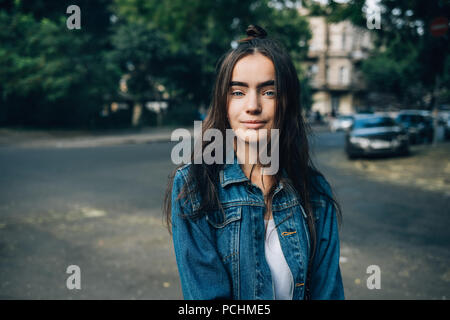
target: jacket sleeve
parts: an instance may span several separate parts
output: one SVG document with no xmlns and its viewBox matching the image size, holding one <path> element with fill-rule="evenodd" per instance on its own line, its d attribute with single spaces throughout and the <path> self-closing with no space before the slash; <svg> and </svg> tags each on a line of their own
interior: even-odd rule
<svg viewBox="0 0 450 320">
<path fill-rule="evenodd" d="M 217 251 L 211 228 L 205 217 L 194 219 L 188 216 L 190 210 L 183 206 L 185 200 L 176 198 L 182 187 L 186 181 L 181 171 L 177 171 L 174 180 L 172 192 L 172 228 L 174 249 L 184 298 L 190 300 L 228 299 L 232 299 L 232 291 L 230 278 L 220 257 Z"/>
<path fill-rule="evenodd" d="M 316 229 L 317 243 L 311 276 L 311 299 L 316 300 L 334 300 L 345 299 L 341 274 L 339 265 L 340 253 L 340 248 L 337 219 L 335 207 L 331 201 L 322 200 L 325 205 L 320 209 L 320 213 L 316 225 Z M 327 182 L 325 182 L 325 188 L 330 196 L 331 190 Z"/>
</svg>

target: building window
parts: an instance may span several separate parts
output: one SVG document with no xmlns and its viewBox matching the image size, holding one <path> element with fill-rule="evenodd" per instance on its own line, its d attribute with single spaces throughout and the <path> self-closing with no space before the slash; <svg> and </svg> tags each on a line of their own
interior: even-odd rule
<svg viewBox="0 0 450 320">
<path fill-rule="evenodd" d="M 342 84 L 348 84 L 348 69 L 346 67 L 342 66 L 341 66 L 339 70 L 339 83 Z"/>
<path fill-rule="evenodd" d="M 313 64 L 309 66 L 309 71 L 308 69 L 309 74 L 313 76 L 313 75 L 317 74 L 318 70 L 318 68 L 317 64 Z"/>
<path fill-rule="evenodd" d="M 332 82 L 331 79 L 332 81 L 331 76 L 331 71 L 328 65 L 325 67 L 326 81 L 327 83 L 331 83 Z"/>
<path fill-rule="evenodd" d="M 346 42 L 346 30 L 344 27 L 342 35 L 342 40 L 341 47 L 342 45 L 342 50 L 345 50 Z"/>
<path fill-rule="evenodd" d="M 338 114 L 339 112 L 340 97 L 336 95 L 332 95 L 331 98 L 331 112 L 334 114 Z"/>
</svg>

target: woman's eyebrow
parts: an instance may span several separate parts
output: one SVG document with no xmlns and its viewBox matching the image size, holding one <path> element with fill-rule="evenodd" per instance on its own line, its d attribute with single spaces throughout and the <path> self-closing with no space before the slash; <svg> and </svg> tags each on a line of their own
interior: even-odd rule
<svg viewBox="0 0 450 320">
<path fill-rule="evenodd" d="M 274 80 L 269 80 L 258 84 L 257 87 L 258 88 L 260 88 L 268 86 L 272 86 L 276 83 L 275 82 Z M 236 86 L 249 87 L 247 83 L 246 82 L 236 81 L 231 81 L 230 84 L 230 86 Z"/>
</svg>

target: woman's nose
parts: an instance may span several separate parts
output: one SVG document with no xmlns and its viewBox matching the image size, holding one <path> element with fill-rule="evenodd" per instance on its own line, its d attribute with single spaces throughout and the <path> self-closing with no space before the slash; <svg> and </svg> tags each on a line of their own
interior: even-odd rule
<svg viewBox="0 0 450 320">
<path fill-rule="evenodd" d="M 261 112 L 261 108 L 259 100 L 257 94 L 254 92 L 252 92 L 248 94 L 248 98 L 246 106 L 246 111 L 249 113 L 256 113 Z"/>
</svg>

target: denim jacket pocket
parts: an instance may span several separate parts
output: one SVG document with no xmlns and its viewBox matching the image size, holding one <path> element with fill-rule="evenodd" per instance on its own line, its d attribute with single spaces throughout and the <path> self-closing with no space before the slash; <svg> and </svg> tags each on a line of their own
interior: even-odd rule
<svg viewBox="0 0 450 320">
<path fill-rule="evenodd" d="M 242 207 L 240 206 L 234 206 L 232 207 L 224 208 L 223 211 L 219 210 L 210 212 L 206 216 L 206 218 L 210 225 L 217 229 L 220 229 L 225 227 L 230 223 L 241 219 L 241 215 Z"/>
<path fill-rule="evenodd" d="M 206 219 L 212 228 L 213 233 L 215 240 L 218 253 L 228 272 L 232 281 L 233 293 L 233 298 L 238 300 L 240 295 L 239 284 L 239 250 L 240 228 L 242 206 L 231 206 L 233 207 L 224 208 L 224 213 L 220 210 L 211 212 L 206 215 Z"/>
</svg>

